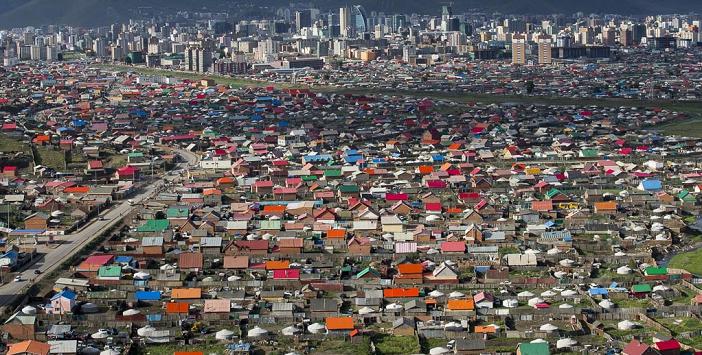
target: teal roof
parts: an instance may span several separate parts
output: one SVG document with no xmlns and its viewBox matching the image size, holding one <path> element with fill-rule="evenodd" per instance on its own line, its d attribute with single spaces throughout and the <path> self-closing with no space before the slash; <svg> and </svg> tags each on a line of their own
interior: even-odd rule
<svg viewBox="0 0 702 355">
<path fill-rule="evenodd" d="M 120 277 L 121 275 L 121 266 L 103 266 L 99 268 L 98 273 L 98 277 Z"/>
<path fill-rule="evenodd" d="M 168 220 L 163 219 L 161 220 L 147 220 L 146 223 L 138 227 L 137 228 L 137 232 L 163 232 L 167 230 L 170 224 Z"/>
</svg>

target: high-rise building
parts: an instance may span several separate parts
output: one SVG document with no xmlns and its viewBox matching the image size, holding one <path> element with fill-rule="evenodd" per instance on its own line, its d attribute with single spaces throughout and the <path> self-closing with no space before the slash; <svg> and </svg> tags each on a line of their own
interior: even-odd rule
<svg viewBox="0 0 702 355">
<path fill-rule="evenodd" d="M 633 41 L 633 37 L 632 32 L 631 30 L 627 28 L 623 28 L 620 32 L 620 37 L 619 42 L 622 46 L 627 47 L 634 45 Z"/>
<path fill-rule="evenodd" d="M 541 34 L 538 38 L 538 63 L 542 65 L 548 65 L 552 63 L 552 57 L 551 53 L 552 43 L 551 36 Z"/>
<path fill-rule="evenodd" d="M 209 70 L 212 63 L 212 53 L 208 50 L 201 47 L 197 47 L 191 46 L 186 49 L 185 54 L 185 69 L 189 71 L 193 71 L 203 73 Z"/>
<path fill-rule="evenodd" d="M 351 25 L 355 34 L 363 33 L 368 31 L 368 18 L 365 9 L 360 5 L 354 5 L 351 9 Z"/>
<path fill-rule="evenodd" d="M 295 12 L 295 20 L 296 32 L 300 32 L 302 28 L 309 27 L 313 26 L 312 25 L 312 12 L 309 8 L 304 10 L 298 11 Z"/>
<path fill-rule="evenodd" d="M 512 63 L 514 64 L 521 65 L 526 64 L 526 47 L 527 43 L 526 36 L 522 34 L 515 34 L 512 38 Z"/>
<path fill-rule="evenodd" d="M 614 28 L 610 26 L 603 29 L 602 34 L 602 44 L 609 46 L 611 46 L 615 45 L 616 41 L 616 33 Z"/>
<path fill-rule="evenodd" d="M 339 19 L 340 33 L 342 37 L 349 37 L 351 29 L 351 12 L 349 7 L 345 6 L 340 8 L 339 15 Z"/>
</svg>

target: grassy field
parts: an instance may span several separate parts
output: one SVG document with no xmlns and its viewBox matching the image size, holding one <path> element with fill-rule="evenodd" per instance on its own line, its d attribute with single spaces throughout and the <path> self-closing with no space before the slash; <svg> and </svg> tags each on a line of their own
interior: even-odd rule
<svg viewBox="0 0 702 355">
<path fill-rule="evenodd" d="M 272 85 L 278 87 L 289 87 L 290 85 L 284 84 L 263 82 L 238 78 L 214 74 L 205 74 L 192 72 L 154 68 L 135 66 L 112 64 L 96 64 L 95 66 L 103 69 L 110 70 L 129 71 L 143 75 L 160 76 L 166 76 L 183 80 L 188 80 L 195 81 L 205 79 L 212 79 L 216 84 L 229 85 L 233 87 L 246 87 L 259 86 L 257 87 Z"/>
<path fill-rule="evenodd" d="M 379 335 L 375 340 L 376 344 L 376 353 L 382 355 L 394 355 L 411 354 L 420 352 L 420 345 L 416 337 L 408 336 Z"/>
<path fill-rule="evenodd" d="M 321 354 L 355 355 L 363 355 L 371 353 L 370 340 L 368 337 L 356 338 L 353 342 L 347 342 L 343 340 L 335 339 L 326 339 L 321 342 L 319 346 L 315 349 L 314 353 Z"/>
<path fill-rule="evenodd" d="M 677 122 L 668 123 L 661 125 L 657 127 L 661 132 L 667 135 L 674 135 L 688 137 L 702 138 L 702 115 L 697 115 L 697 117 Z"/>
<path fill-rule="evenodd" d="M 4 134 L 0 135 L 0 152 L 7 153 L 22 152 L 26 152 L 26 143 L 16 139 L 10 137 Z"/>
<path fill-rule="evenodd" d="M 698 249 L 690 252 L 678 254 L 673 257 L 669 263 L 669 267 L 673 268 L 677 268 L 684 269 L 696 275 L 702 275 L 702 249 Z"/>
<path fill-rule="evenodd" d="M 61 150 L 55 150 L 51 148 L 40 146 L 36 146 L 37 160 L 37 164 L 47 166 L 55 169 L 58 171 L 62 171 L 66 168 L 66 164 L 64 152 Z"/>
<path fill-rule="evenodd" d="M 221 343 L 213 343 L 211 344 L 194 345 L 182 346 L 174 344 L 150 345 L 144 347 L 140 347 L 138 353 L 140 355 L 173 355 L 174 352 L 181 351 L 201 351 L 205 354 L 225 354 L 225 346 Z"/>
</svg>

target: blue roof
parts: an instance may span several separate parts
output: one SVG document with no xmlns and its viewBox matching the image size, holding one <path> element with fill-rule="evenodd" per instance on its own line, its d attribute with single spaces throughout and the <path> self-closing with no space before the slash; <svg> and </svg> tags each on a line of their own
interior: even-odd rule
<svg viewBox="0 0 702 355">
<path fill-rule="evenodd" d="M 596 295 L 608 295 L 608 291 L 606 288 L 598 287 L 594 287 L 589 289 L 589 292 L 591 296 Z"/>
<path fill-rule="evenodd" d="M 35 234 L 41 234 L 45 233 L 46 230 L 38 229 L 17 229 L 12 232 L 12 233 L 19 234 L 26 234 L 30 235 Z"/>
<path fill-rule="evenodd" d="M 444 157 L 442 155 L 438 154 L 434 154 L 432 157 L 433 161 L 440 162 L 440 161 L 444 161 Z"/>
<path fill-rule="evenodd" d="M 161 292 L 159 291 L 137 291 L 135 294 L 135 299 L 138 300 L 148 301 L 159 300 L 161 299 Z"/>
<path fill-rule="evenodd" d="M 63 289 L 63 290 L 54 295 L 51 299 L 52 300 L 54 300 L 63 297 L 74 300 L 76 297 L 76 293 L 68 289 Z"/>
<path fill-rule="evenodd" d="M 246 352 L 250 351 L 251 345 L 250 343 L 231 343 L 227 345 L 227 349 L 237 351 L 241 351 Z"/>
<path fill-rule="evenodd" d="M 116 263 L 130 263 L 133 259 L 133 257 L 129 256 L 117 256 L 114 261 Z"/>
<path fill-rule="evenodd" d="M 654 179 L 646 179 L 641 182 L 643 188 L 648 191 L 652 191 L 661 190 L 662 188 L 662 183 L 660 180 Z"/>
<path fill-rule="evenodd" d="M 363 159 L 364 158 L 360 155 L 350 155 L 345 158 L 346 162 L 354 164 L 353 163 L 359 162 L 358 161 Z"/>
</svg>

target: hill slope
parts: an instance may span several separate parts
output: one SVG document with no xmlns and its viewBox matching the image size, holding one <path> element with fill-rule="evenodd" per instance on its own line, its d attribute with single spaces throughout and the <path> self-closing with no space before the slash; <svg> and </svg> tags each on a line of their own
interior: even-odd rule
<svg viewBox="0 0 702 355">
<path fill-rule="evenodd" d="M 57 24 L 88 25 L 104 25 L 125 20 L 134 15 L 137 7 L 149 6 L 158 9 L 224 9 L 243 4 L 263 5 L 272 7 L 287 6 L 290 1 L 282 0 L 266 0 L 262 3 L 250 0 L 66 0 L 0 0 L 0 27 L 4 28 L 31 25 Z M 694 0 L 620 0 L 616 1 L 602 0 L 575 1 L 570 0 L 454 0 L 455 13 L 475 8 L 489 12 L 496 11 L 504 13 L 530 14 L 571 13 L 582 11 L 586 13 L 597 12 L 632 14 L 683 13 L 702 11 L 702 1 Z M 438 14 L 443 1 L 397 0 L 310 0 L 323 9 L 337 8 L 346 4 L 362 4 L 369 11 L 375 10 L 390 12 L 421 13 Z"/>
</svg>

